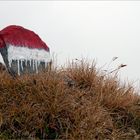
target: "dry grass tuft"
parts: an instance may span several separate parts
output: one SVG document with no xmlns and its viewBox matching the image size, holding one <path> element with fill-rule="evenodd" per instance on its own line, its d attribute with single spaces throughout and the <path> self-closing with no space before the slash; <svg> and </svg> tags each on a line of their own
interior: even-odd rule
<svg viewBox="0 0 140 140">
<path fill-rule="evenodd" d="M 1 72 L 0 77 L 0 139 L 5 139 L 33 138 L 38 139 L 71 139 L 75 140 L 79 139 L 104 140 L 133 140 L 140 140 L 140 97 L 135 93 L 135 89 L 131 86 L 121 85 L 115 74 L 113 77 L 112 73 L 105 74 L 95 68 L 95 64 L 90 65 L 82 60 L 81 62 L 71 63 L 66 69 L 54 69 L 48 72 L 41 73 L 37 75 L 25 75 L 14 79 L 5 72 Z"/>
</svg>

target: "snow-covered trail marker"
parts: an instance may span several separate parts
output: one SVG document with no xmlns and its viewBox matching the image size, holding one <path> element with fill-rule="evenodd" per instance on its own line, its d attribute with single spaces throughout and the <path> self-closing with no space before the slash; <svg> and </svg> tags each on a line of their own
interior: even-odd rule
<svg viewBox="0 0 140 140">
<path fill-rule="evenodd" d="M 41 39 L 37 34 L 32 31 L 31 31 L 20 26 L 12 25 L 10 26 L 9 26 L 0 31 L 0 51 L 2 55 L 3 59 L 8 71 L 13 75 L 17 74 L 20 75 L 26 73 L 37 73 L 45 69 L 51 61 L 50 56 L 50 52 L 49 48 Z"/>
</svg>

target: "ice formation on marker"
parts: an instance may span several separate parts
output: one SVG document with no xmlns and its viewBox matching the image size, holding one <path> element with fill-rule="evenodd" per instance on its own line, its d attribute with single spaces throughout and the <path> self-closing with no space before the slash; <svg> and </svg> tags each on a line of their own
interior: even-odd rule
<svg viewBox="0 0 140 140">
<path fill-rule="evenodd" d="M 0 31 L 0 52 L 3 58 L 5 64 L 8 71 L 11 75 L 16 75 L 16 74 L 20 75 L 26 73 L 39 73 L 37 72 L 44 70 L 48 65 L 50 61 L 51 63 L 50 56 L 50 50 L 46 43 L 34 32 L 30 30 L 20 26 L 15 25 L 11 25 L 6 27 Z"/>
<path fill-rule="evenodd" d="M 33 70 L 37 73 L 38 73 L 38 68 L 41 62 L 44 62 L 45 68 L 47 65 L 49 61 L 50 63 L 50 56 L 49 52 L 45 51 L 47 50 L 39 49 L 32 49 L 25 47 L 16 46 L 16 47 L 12 45 L 10 45 L 7 50 L 8 51 L 8 55 L 9 67 L 11 67 L 13 61 L 17 61 L 18 76 L 19 75 L 20 75 L 24 68 L 23 64 L 25 64 L 26 67 L 28 62 L 29 62 L 29 66 L 32 67 Z"/>
</svg>

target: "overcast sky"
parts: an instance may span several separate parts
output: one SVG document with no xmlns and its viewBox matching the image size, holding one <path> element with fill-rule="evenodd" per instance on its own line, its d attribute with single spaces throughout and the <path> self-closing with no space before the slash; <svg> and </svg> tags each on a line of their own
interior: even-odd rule
<svg viewBox="0 0 140 140">
<path fill-rule="evenodd" d="M 83 58 L 96 59 L 99 67 L 111 61 L 112 57 L 117 56 L 119 57 L 113 65 L 112 63 L 112 68 L 122 63 L 129 65 L 121 71 L 123 79 L 127 77 L 131 80 L 135 80 L 140 79 L 140 18 L 140 1 L 97 1 L 44 1 L 0 1 L 0 30 L 5 27 L 12 24 L 19 25 L 23 26 L 36 32 L 47 44 L 50 47 L 51 53 L 57 55 L 57 59 L 58 63 L 63 65 L 68 59 L 71 60 L 76 58 L 79 59 Z M 1 62 L 3 60 L 0 58 Z"/>
</svg>

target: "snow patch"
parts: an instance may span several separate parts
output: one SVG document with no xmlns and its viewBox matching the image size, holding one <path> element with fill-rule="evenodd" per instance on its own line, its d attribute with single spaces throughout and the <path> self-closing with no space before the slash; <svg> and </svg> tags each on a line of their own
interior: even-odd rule
<svg viewBox="0 0 140 140">
<path fill-rule="evenodd" d="M 47 63 L 51 61 L 50 57 L 50 53 L 43 49 L 34 49 L 36 48 L 32 49 L 30 48 L 17 46 L 9 45 L 7 50 L 8 52 L 8 56 L 9 66 L 11 67 L 12 62 L 13 60 L 17 60 L 18 74 L 19 76 L 20 74 L 20 66 L 23 71 L 23 62 L 27 63 L 26 64 L 26 66 L 28 61 L 30 66 L 31 66 L 31 62 L 33 61 L 33 70 L 34 68 L 37 74 L 38 72 L 38 67 L 40 64 L 40 62 L 44 62 L 46 67 Z"/>
</svg>

